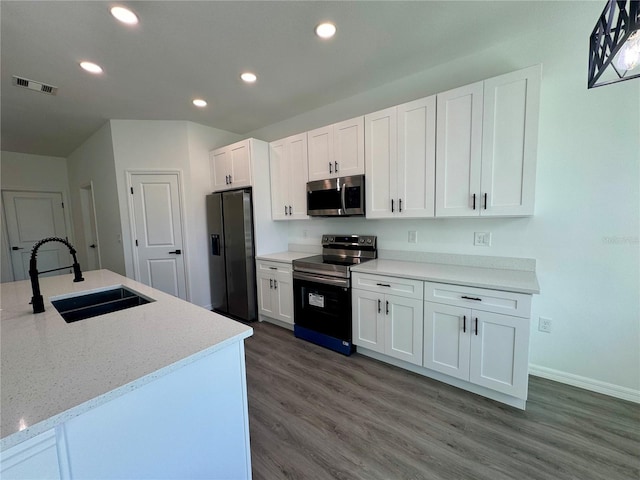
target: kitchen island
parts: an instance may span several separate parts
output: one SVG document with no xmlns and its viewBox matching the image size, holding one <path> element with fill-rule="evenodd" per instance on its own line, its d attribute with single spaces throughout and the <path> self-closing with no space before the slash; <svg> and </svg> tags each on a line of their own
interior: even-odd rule
<svg viewBox="0 0 640 480">
<path fill-rule="evenodd" d="M 247 478 L 251 477 L 244 351 L 244 339 L 253 334 L 251 328 L 109 271 L 84 272 L 85 282 L 72 283 L 72 275 L 42 278 L 40 282 L 45 302 L 45 313 L 33 314 L 30 304 L 31 287 L 28 281 L 1 284 L 1 405 L 0 444 L 3 478 L 110 478 Z M 124 286 L 151 300 L 147 304 L 70 323 L 65 321 L 51 303 L 51 298 L 113 287 Z"/>
</svg>

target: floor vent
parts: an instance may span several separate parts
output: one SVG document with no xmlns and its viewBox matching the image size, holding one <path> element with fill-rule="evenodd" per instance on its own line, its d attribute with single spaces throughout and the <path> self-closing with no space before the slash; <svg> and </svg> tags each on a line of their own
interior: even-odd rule
<svg viewBox="0 0 640 480">
<path fill-rule="evenodd" d="M 50 95 L 57 95 L 58 87 L 53 86 L 49 85 L 39 82 L 16 76 L 12 76 L 12 85 L 43 93 Z"/>
</svg>

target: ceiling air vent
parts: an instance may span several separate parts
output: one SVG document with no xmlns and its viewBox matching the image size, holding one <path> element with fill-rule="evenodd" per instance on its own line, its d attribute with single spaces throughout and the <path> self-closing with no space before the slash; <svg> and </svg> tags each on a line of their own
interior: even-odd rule
<svg viewBox="0 0 640 480">
<path fill-rule="evenodd" d="M 58 87 L 53 86 L 49 85 L 39 82 L 16 76 L 12 76 L 12 85 L 43 93 L 50 95 L 57 95 Z"/>
</svg>

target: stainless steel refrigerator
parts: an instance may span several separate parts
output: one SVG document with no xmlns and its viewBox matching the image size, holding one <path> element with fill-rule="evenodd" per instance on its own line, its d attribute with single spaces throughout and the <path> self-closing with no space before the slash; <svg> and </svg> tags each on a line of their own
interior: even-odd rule
<svg viewBox="0 0 640 480">
<path fill-rule="evenodd" d="M 214 311 L 246 322 L 256 320 L 257 309 L 255 275 L 254 246 L 251 189 L 241 189 L 211 194 L 207 196 L 207 216 L 209 240 L 209 257 L 212 307 Z"/>
</svg>

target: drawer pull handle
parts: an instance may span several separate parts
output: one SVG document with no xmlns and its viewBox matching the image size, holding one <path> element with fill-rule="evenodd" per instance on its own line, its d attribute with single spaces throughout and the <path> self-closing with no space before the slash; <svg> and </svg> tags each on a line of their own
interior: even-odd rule
<svg viewBox="0 0 640 480">
<path fill-rule="evenodd" d="M 466 333 L 466 316 L 463 316 L 463 333 Z"/>
<path fill-rule="evenodd" d="M 277 270 L 277 267 L 269 266 L 269 269 L 273 270 Z"/>
<path fill-rule="evenodd" d="M 464 299 L 476 301 L 482 301 L 482 299 L 477 297 L 473 297 L 463 296 L 460 298 Z"/>
<path fill-rule="evenodd" d="M 475 334 L 477 337 L 478 333 L 478 319 L 476 316 L 475 321 Z"/>
<path fill-rule="evenodd" d="M 385 287 L 389 287 L 390 289 L 391 285 L 389 284 L 378 283 L 375 285 Z"/>
</svg>

